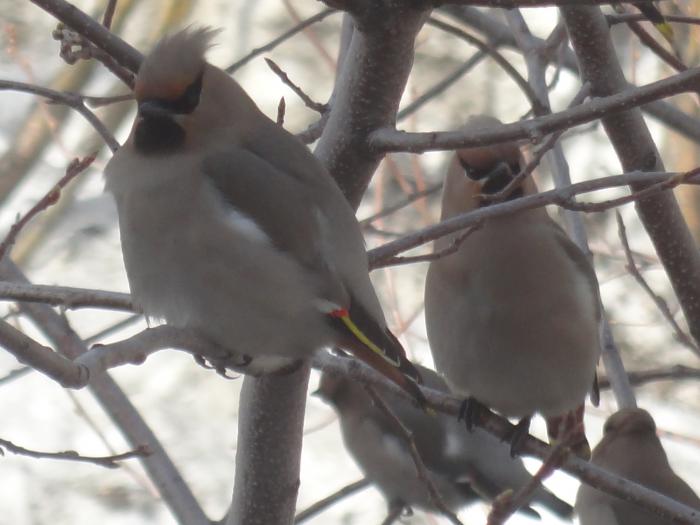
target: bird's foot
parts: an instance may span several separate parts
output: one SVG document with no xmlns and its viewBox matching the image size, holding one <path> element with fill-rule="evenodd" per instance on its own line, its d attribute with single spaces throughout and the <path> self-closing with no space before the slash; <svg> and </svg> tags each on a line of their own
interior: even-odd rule
<svg viewBox="0 0 700 525">
<path fill-rule="evenodd" d="M 474 428 L 481 420 L 484 414 L 490 412 L 487 407 L 473 397 L 470 396 L 462 402 L 458 416 L 458 420 L 463 420 L 468 431 L 472 432 Z"/>
<path fill-rule="evenodd" d="M 505 436 L 504 441 L 510 441 L 510 453 L 511 457 L 514 457 L 520 453 L 529 434 L 529 429 L 531 420 L 531 416 L 525 416 L 519 420 L 517 424 L 513 426 L 511 430 L 507 436 Z"/>
<path fill-rule="evenodd" d="M 215 358 L 207 357 L 200 355 L 194 355 L 195 362 L 199 365 L 206 369 L 215 370 L 217 374 L 218 374 L 226 379 L 236 379 L 240 376 L 228 374 L 228 369 L 231 368 L 237 369 L 246 367 L 251 363 L 252 359 L 250 356 L 244 354 L 241 358 L 240 362 L 233 361 L 233 357 L 237 357 L 237 354 L 232 353 L 228 353 L 224 356 Z"/>
</svg>

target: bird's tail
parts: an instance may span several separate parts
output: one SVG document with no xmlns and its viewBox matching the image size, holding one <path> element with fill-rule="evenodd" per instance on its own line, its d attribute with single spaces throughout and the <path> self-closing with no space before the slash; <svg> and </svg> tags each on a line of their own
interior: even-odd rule
<svg viewBox="0 0 700 525">
<path fill-rule="evenodd" d="M 583 418 L 584 412 L 584 405 L 582 404 L 576 408 L 560 416 L 550 417 L 546 418 L 548 436 L 551 444 L 553 444 L 564 441 L 573 451 L 576 455 L 585 460 L 589 460 L 591 455 L 591 450 L 585 434 L 585 430 Z"/>
<path fill-rule="evenodd" d="M 337 309 L 327 314 L 338 336 L 338 345 L 342 348 L 348 350 L 357 358 L 376 370 L 403 389 L 424 409 L 428 403 L 417 385 L 423 382 L 418 371 L 407 358 L 404 350 L 397 338 L 386 328 L 381 327 L 365 310 L 356 303 L 351 310 Z"/>
</svg>

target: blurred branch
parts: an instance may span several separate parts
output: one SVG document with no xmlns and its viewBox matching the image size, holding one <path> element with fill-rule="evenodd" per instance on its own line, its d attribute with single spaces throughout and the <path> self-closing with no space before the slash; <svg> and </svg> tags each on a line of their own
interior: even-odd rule
<svg viewBox="0 0 700 525">
<path fill-rule="evenodd" d="M 672 381 L 690 379 L 700 380 L 700 369 L 688 367 L 683 365 L 675 365 L 670 367 L 663 367 L 641 371 L 629 371 L 627 372 L 630 383 L 636 386 L 652 382 L 663 381 Z M 599 385 L 601 389 L 610 388 L 610 381 L 606 378 L 599 378 Z"/>
<path fill-rule="evenodd" d="M 294 525 L 298 525 L 313 517 L 339 501 L 371 485 L 370 481 L 366 478 L 363 478 L 340 489 L 332 494 L 313 504 L 304 510 L 298 513 L 295 517 Z"/>
<path fill-rule="evenodd" d="M 519 10 L 511 10 L 506 16 L 516 41 L 524 56 L 528 71 L 528 80 L 533 84 L 533 88 L 551 114 L 549 92 L 546 79 L 547 56 L 550 50 L 550 41 L 557 45 L 559 40 L 564 34 L 559 32 L 564 26 L 557 26 L 545 41 L 536 40 Z M 629 383 L 621 357 L 610 326 L 605 306 L 600 302 L 600 325 L 599 336 L 602 358 L 608 375 L 613 382 L 615 397 L 619 408 L 636 407 L 634 391 Z M 543 156 L 549 165 L 556 188 L 571 186 L 570 170 L 562 146 L 552 134 L 552 149 L 534 157 Z M 593 267 L 593 259 L 588 243 L 587 233 L 581 215 L 572 209 L 564 209 L 566 225 L 569 234 Z M 572 105 L 582 101 L 591 90 L 591 85 L 586 82 L 582 86 Z M 591 401 L 595 406 L 599 403 L 599 391 L 594 387 L 591 393 Z M 602 207 L 610 203 L 595 203 Z M 528 165 L 523 172 L 527 173 Z"/>
<path fill-rule="evenodd" d="M 537 116 L 543 114 L 545 108 L 542 105 L 530 85 L 510 62 L 490 44 L 484 42 L 455 26 L 441 21 L 431 16 L 427 21 L 427 25 L 431 25 L 468 42 L 484 53 L 490 56 L 517 85 L 526 97 Z"/>
<path fill-rule="evenodd" d="M 682 344 L 699 356 L 700 356 L 700 349 L 683 330 L 675 319 L 666 301 L 653 291 L 638 269 L 631 251 L 626 232 L 626 228 L 621 215 L 618 210 L 616 216 L 618 227 L 618 233 L 627 261 L 626 267 L 628 271 L 637 282 L 652 300 L 666 321 L 671 325 L 676 339 Z"/>
<path fill-rule="evenodd" d="M 560 468 L 563 462 L 570 453 L 565 442 L 559 442 L 558 444 L 551 446 L 547 457 L 540 466 L 535 474 L 521 487 L 516 491 L 508 490 L 497 497 L 494 502 L 488 516 L 486 525 L 502 525 L 516 512 L 521 508 L 527 506 L 530 502 L 535 492 L 542 487 L 542 483 L 558 469 Z"/>
<path fill-rule="evenodd" d="M 442 497 L 430 478 L 426 467 L 417 448 L 415 441 L 410 431 L 391 410 L 371 386 L 365 386 L 366 391 L 372 399 L 373 403 L 386 418 L 396 429 L 403 439 L 407 446 L 415 467 L 418 478 L 425 486 L 428 493 L 430 502 L 454 525 L 464 525 L 457 517 L 446 505 Z"/>
<path fill-rule="evenodd" d="M 0 455 L 3 455 L 3 449 L 18 455 L 26 456 L 39 459 L 55 459 L 91 463 L 100 466 L 113 469 L 120 467 L 120 461 L 137 457 L 143 457 L 149 454 L 147 448 L 143 447 L 124 453 L 107 456 L 98 457 L 81 455 L 72 450 L 57 452 L 44 452 L 27 449 L 17 445 L 7 440 L 0 438 Z"/>
<path fill-rule="evenodd" d="M 265 58 L 265 61 L 270 69 L 280 78 L 282 82 L 290 88 L 302 101 L 306 107 L 315 111 L 323 115 L 328 109 L 328 105 L 317 102 L 313 100 L 297 85 L 288 77 L 287 73 L 282 70 L 279 65 L 269 58 Z"/>
<path fill-rule="evenodd" d="M 569 454 L 563 461 L 562 469 L 582 481 L 594 487 L 638 505 L 657 515 L 673 519 L 679 523 L 696 525 L 700 524 L 700 510 L 693 509 L 634 482 L 629 481 L 610 473 L 595 465 Z M 366 385 L 380 387 L 407 399 L 406 395 L 395 385 L 391 384 L 380 374 L 354 359 L 342 358 L 325 353 L 317 353 L 312 362 L 313 367 L 332 374 L 340 374 Z M 457 418 L 463 400 L 451 396 L 428 388 L 421 388 L 432 409 Z M 502 439 L 509 439 L 514 426 L 504 418 L 489 412 L 479 424 L 485 430 Z M 522 453 L 535 457 L 545 461 L 549 456 L 552 447 L 529 435 L 523 442 Z"/>
<path fill-rule="evenodd" d="M 157 489 L 164 502 L 180 524 L 187 525 L 210 525 L 210 521 L 203 512 L 193 494 L 155 435 L 123 392 L 109 375 L 105 374 L 92 379 L 89 388 L 103 408 L 132 447 L 137 448 L 145 445 L 152 453 L 140 460 Z M 47 305 L 27 303 L 21 303 L 20 308 L 53 343 L 58 351 L 69 359 L 75 359 L 86 351 L 85 344 L 72 329 L 64 318 Z M 26 283 L 26 277 L 6 258 L 0 265 L 0 279 Z"/>
<path fill-rule="evenodd" d="M 636 22 L 647 22 L 648 20 L 647 16 L 641 13 L 612 13 L 604 15 L 608 24 L 611 26 L 623 23 Z M 700 17 L 663 14 L 665 15 L 663 17 L 666 22 L 672 22 L 697 25 L 700 25 Z"/>
<path fill-rule="evenodd" d="M 433 225 L 423 228 L 394 241 L 368 251 L 370 265 L 372 269 L 379 267 L 385 260 L 402 252 L 416 247 L 490 218 L 522 210 L 554 204 L 564 208 L 580 209 L 585 203 L 574 201 L 576 195 L 606 188 L 625 186 L 631 183 L 641 181 L 655 183 L 672 180 L 678 181 L 678 174 L 666 173 L 638 172 L 632 172 L 622 175 L 617 175 L 584 181 L 559 188 L 480 208 Z M 700 183 L 700 175 L 697 174 L 684 182 Z"/>
<path fill-rule="evenodd" d="M 15 81 L 0 80 L 0 90 L 10 90 L 34 94 L 47 98 L 52 101 L 65 105 L 75 110 L 83 116 L 94 129 L 98 132 L 110 149 L 114 152 L 119 148 L 119 144 L 113 136 L 105 127 L 97 116 L 83 103 L 83 99 L 81 95 L 57 91 L 42 87 Z"/>
<path fill-rule="evenodd" d="M 304 20 L 268 43 L 252 50 L 246 55 L 225 69 L 227 73 L 231 74 L 254 58 L 264 53 L 273 49 L 293 36 L 302 31 L 307 27 L 324 19 L 330 15 L 339 12 L 334 9 L 326 9 Z"/>
<path fill-rule="evenodd" d="M 656 250 L 674 289 L 695 341 L 700 341 L 700 252 L 697 248 L 672 192 L 659 192 L 636 201 L 636 210 Z M 625 94 L 627 84 L 617 58 L 609 33 L 609 29 L 599 9 L 577 6 L 562 7 L 562 13 L 581 66 L 583 78 L 590 82 L 593 95 L 610 98 Z M 661 171 L 665 168 L 640 111 L 633 109 L 628 111 L 606 114 L 602 119 L 603 125 L 625 171 L 639 170 L 650 171 Z M 649 183 L 633 182 L 630 187 L 636 192 L 643 191 Z M 691 73 L 691 68 L 675 78 Z M 692 87 L 697 91 L 697 80 Z"/>
<path fill-rule="evenodd" d="M 96 153 L 81 160 L 76 158 L 67 166 L 65 175 L 57 182 L 51 190 L 40 199 L 37 202 L 25 215 L 20 218 L 13 224 L 5 238 L 0 244 L 0 259 L 1 261 L 7 252 L 13 245 L 22 228 L 37 215 L 57 202 L 60 197 L 62 189 L 74 178 L 90 166 L 95 159 Z"/>
<path fill-rule="evenodd" d="M 462 131 L 436 132 L 420 132 L 410 133 L 385 127 L 376 129 L 369 137 L 371 148 L 376 151 L 399 151 L 422 152 L 432 150 L 450 150 L 465 147 L 480 146 L 520 139 L 538 141 L 543 136 L 558 130 L 570 128 L 600 118 L 604 118 L 647 103 L 654 100 L 696 90 L 700 77 L 700 68 L 696 67 L 662 80 L 634 88 L 625 88 L 615 94 L 601 95 L 592 90 L 597 98 L 573 108 L 533 119 L 507 124 L 493 131 L 483 132 L 477 135 Z"/>
<path fill-rule="evenodd" d="M 442 183 L 439 183 L 428 188 L 422 191 L 416 192 L 407 196 L 399 202 L 393 205 L 385 207 L 383 209 L 376 213 L 359 221 L 360 226 L 368 225 L 376 220 L 392 214 L 420 199 L 427 197 L 439 191 L 442 187 Z"/>
<path fill-rule="evenodd" d="M 486 13 L 474 7 L 451 5 L 442 6 L 441 11 L 447 14 L 479 32 L 485 36 L 491 41 L 497 41 L 503 46 L 517 48 L 515 40 L 508 26 Z M 670 104 L 661 100 L 642 105 L 643 110 L 662 122 L 670 128 L 696 142 L 700 142 L 700 121 L 687 114 Z M 557 63 L 575 75 L 579 75 L 577 58 L 574 52 L 568 47 L 563 49 L 560 57 L 556 57 Z M 631 83 L 629 87 L 635 87 Z M 543 40 L 533 37 L 537 40 Z"/>
<path fill-rule="evenodd" d="M 129 44 L 112 33 L 106 28 L 88 15 L 65 0 L 30 0 L 35 4 L 78 33 L 116 60 L 122 66 L 133 73 L 137 72 L 144 56 Z"/>
</svg>

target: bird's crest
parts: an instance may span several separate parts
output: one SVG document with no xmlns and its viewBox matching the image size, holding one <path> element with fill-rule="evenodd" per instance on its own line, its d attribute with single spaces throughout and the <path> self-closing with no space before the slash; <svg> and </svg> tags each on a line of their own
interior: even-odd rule
<svg viewBox="0 0 700 525">
<path fill-rule="evenodd" d="M 144 60 L 137 75 L 135 87 L 135 96 L 137 100 L 143 100 L 147 98 L 166 100 L 176 100 L 192 82 L 202 73 L 205 63 L 205 53 L 212 45 L 212 40 L 219 31 L 208 27 L 190 27 L 162 38 Z"/>
</svg>

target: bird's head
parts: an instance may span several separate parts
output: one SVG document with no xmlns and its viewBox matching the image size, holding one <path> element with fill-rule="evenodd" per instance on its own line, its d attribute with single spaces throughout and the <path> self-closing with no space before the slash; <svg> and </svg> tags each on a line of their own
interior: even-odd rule
<svg viewBox="0 0 700 525">
<path fill-rule="evenodd" d="M 618 411 L 608 418 L 604 426 L 604 431 L 605 439 L 610 439 L 622 436 L 627 436 L 636 435 L 640 436 L 649 435 L 655 435 L 656 430 L 656 426 L 654 421 L 650 414 L 645 410 L 637 408 L 626 408 Z"/>
<path fill-rule="evenodd" d="M 134 93 L 138 106 L 138 113 L 133 131 L 134 146 L 141 154 L 159 154 L 170 153 L 182 147 L 195 130 L 206 129 L 204 121 L 208 122 L 208 129 L 216 128 L 225 117 L 227 107 L 221 99 L 224 92 L 232 93 L 231 85 L 235 85 L 235 89 L 241 89 L 224 72 L 206 63 L 205 54 L 218 31 L 210 28 L 187 28 L 160 40 L 144 60 L 136 78 Z"/>
<path fill-rule="evenodd" d="M 446 179 L 444 204 L 452 209 L 453 214 L 465 212 L 491 204 L 490 200 L 482 197 L 500 193 L 520 172 L 523 166 L 523 159 L 518 145 L 512 141 L 494 145 L 463 148 L 456 151 Z M 483 115 L 471 116 L 463 129 L 478 133 L 497 129 L 502 123 L 495 118 Z M 506 200 L 514 199 L 527 194 L 537 193 L 536 186 L 529 176 L 519 186 L 511 191 Z"/>
</svg>

